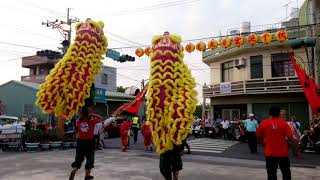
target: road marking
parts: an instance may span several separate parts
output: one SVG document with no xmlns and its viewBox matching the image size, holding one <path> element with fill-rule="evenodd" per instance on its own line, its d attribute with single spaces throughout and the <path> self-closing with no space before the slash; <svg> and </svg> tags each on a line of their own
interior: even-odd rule
<svg viewBox="0 0 320 180">
<path fill-rule="evenodd" d="M 188 141 L 189 146 L 190 145 L 192 153 L 193 152 L 200 152 L 217 153 L 222 153 L 227 149 L 238 143 L 237 141 L 227 141 L 219 139 L 200 138 L 198 139 L 196 139 Z"/>
</svg>

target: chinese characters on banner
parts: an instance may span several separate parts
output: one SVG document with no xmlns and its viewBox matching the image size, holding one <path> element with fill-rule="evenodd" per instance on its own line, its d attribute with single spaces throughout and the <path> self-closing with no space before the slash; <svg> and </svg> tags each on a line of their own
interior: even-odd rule
<svg viewBox="0 0 320 180">
<path fill-rule="evenodd" d="M 223 82 L 225 83 L 220 83 L 220 93 L 222 94 L 226 94 L 231 93 L 231 82 Z"/>
<path fill-rule="evenodd" d="M 265 45 L 268 45 L 275 40 L 279 42 L 279 43 L 283 43 L 288 40 L 289 36 L 288 32 L 285 30 L 278 30 L 277 32 L 273 33 L 267 32 L 260 34 L 250 33 L 249 35 L 245 36 L 240 35 L 236 35 L 232 37 L 228 36 L 222 37 L 220 41 L 219 41 L 215 39 L 210 39 L 207 43 L 202 41 L 195 43 L 195 44 L 191 42 L 187 43 L 184 47 L 182 45 L 182 53 L 184 49 L 188 53 L 192 53 L 196 50 L 200 52 L 204 52 L 209 49 L 213 50 L 217 48 L 219 46 L 226 49 L 232 47 L 240 47 L 246 44 L 253 46 L 258 45 L 256 44 L 261 43 Z M 149 46 L 144 49 L 140 47 L 136 49 L 135 54 L 139 57 L 143 57 L 141 56 L 146 55 L 148 56 L 151 54 L 152 50 Z"/>
</svg>

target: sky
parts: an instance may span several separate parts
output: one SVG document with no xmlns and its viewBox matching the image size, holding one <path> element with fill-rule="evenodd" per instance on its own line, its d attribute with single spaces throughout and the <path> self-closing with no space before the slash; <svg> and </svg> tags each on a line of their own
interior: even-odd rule
<svg viewBox="0 0 320 180">
<path fill-rule="evenodd" d="M 185 40 L 216 36 L 220 34 L 225 35 L 228 29 L 239 28 L 241 22 L 248 21 L 254 26 L 258 25 L 271 24 L 280 22 L 286 18 L 287 13 L 285 5 L 290 2 L 289 7 L 296 7 L 302 5 L 304 0 L 230 0 L 172 0 L 168 1 L 158 0 L 118 0 L 114 1 L 108 0 L 92 0 L 88 1 L 78 0 L 12 0 L 8 1 L 0 1 L 0 14 L 1 18 L 0 39 L 0 85 L 11 80 L 20 80 L 21 76 L 28 75 L 28 69 L 21 68 L 21 57 L 26 56 L 33 55 L 40 49 L 46 49 L 57 50 L 63 38 L 57 30 L 41 25 L 42 22 L 55 19 L 66 20 L 67 8 L 72 8 L 70 12 L 71 16 L 84 20 L 89 17 L 95 20 L 102 20 L 105 24 L 104 31 L 109 41 L 109 48 L 113 48 L 144 45 L 149 45 L 151 40 L 154 35 L 162 34 L 165 31 L 179 35 Z M 149 60 L 147 56 L 143 56 L 134 62 L 119 63 L 107 58 L 103 59 L 104 65 L 112 66 L 117 68 L 117 86 L 125 86 L 123 87 L 135 86 L 140 87 L 141 79 L 149 79 Z M 186 53 L 184 60 L 191 70 L 196 80 L 200 102 L 202 97 L 202 84 L 210 82 L 210 73 L 209 68 L 206 64 L 202 63 L 201 53 L 195 51 L 190 54 Z M 127 54 L 134 56 L 135 48 L 122 48 L 117 50 L 123 54 Z M 17 45 L 31 46 L 27 47 L 15 46 Z"/>
</svg>

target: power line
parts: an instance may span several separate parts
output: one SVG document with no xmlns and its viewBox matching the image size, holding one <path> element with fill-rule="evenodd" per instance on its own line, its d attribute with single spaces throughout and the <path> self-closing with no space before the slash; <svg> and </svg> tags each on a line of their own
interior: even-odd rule
<svg viewBox="0 0 320 180">
<path fill-rule="evenodd" d="M 182 1 L 178 1 L 166 3 L 157 4 L 157 5 L 148 6 L 140 8 L 133 9 L 129 10 L 120 11 L 116 13 L 110 14 L 110 16 L 119 16 L 128 14 L 139 13 L 160 9 L 167 8 L 169 7 L 183 5 L 193 3 L 201 0 L 180 0 Z"/>
<path fill-rule="evenodd" d="M 4 44 L 14 46 L 22 47 L 34 49 L 42 49 L 44 48 L 34 47 L 36 46 L 23 45 L 19 44 L 11 43 L 0 41 L 0 44 Z"/>
<path fill-rule="evenodd" d="M 111 35 L 112 36 L 117 37 L 115 38 L 121 39 L 130 43 L 131 44 L 136 44 L 142 46 L 144 45 L 138 42 L 134 41 L 133 41 L 120 35 L 113 33 L 109 31 L 105 31 L 106 33 Z"/>
<path fill-rule="evenodd" d="M 48 12 L 51 14 L 56 15 L 58 15 L 62 17 L 66 17 L 66 15 L 64 13 L 56 11 L 57 10 L 53 10 L 49 8 L 39 6 L 38 4 L 35 4 L 31 2 L 22 2 L 25 4 L 38 9 Z"/>
</svg>

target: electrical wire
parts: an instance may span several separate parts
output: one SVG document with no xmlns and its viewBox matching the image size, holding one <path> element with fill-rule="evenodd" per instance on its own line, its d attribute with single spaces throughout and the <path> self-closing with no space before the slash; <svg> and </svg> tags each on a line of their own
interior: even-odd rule
<svg viewBox="0 0 320 180">
<path fill-rule="evenodd" d="M 55 10 L 48 8 L 40 6 L 37 4 L 31 3 L 33 2 L 28 2 L 22 1 L 23 4 L 30 6 L 34 8 L 36 8 L 47 12 L 54 15 L 59 15 L 57 16 L 66 17 L 64 18 L 68 17 L 64 14 L 66 13 L 59 12 Z"/>
<path fill-rule="evenodd" d="M 44 48 L 34 47 L 36 46 L 23 45 L 19 44 L 11 43 L 0 41 L 0 44 L 4 44 L 8 45 L 21 47 L 35 49 L 42 49 Z"/>
<path fill-rule="evenodd" d="M 180 0 L 182 1 L 177 1 L 173 2 L 163 3 L 150 6 L 147 6 L 139 8 L 126 10 L 121 11 L 109 14 L 109 16 L 120 16 L 130 14 L 141 13 L 154 10 L 166 8 L 175 6 L 184 5 L 196 2 L 201 0 Z"/>
<path fill-rule="evenodd" d="M 139 46 L 144 45 L 138 42 L 134 41 L 133 41 L 120 35 L 113 33 L 109 31 L 107 31 L 105 30 L 106 33 L 116 38 L 129 42 L 130 44 L 141 45 Z"/>
</svg>

